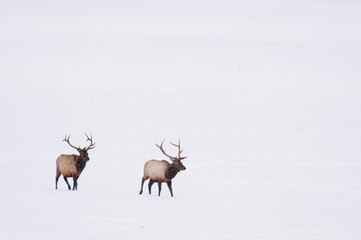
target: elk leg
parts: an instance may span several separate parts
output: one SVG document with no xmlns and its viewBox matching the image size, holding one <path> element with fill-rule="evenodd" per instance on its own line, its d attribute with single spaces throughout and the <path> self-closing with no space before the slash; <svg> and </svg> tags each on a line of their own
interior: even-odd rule
<svg viewBox="0 0 361 240">
<path fill-rule="evenodd" d="M 155 181 L 154 181 L 150 179 L 148 186 L 149 192 L 150 195 L 151 193 L 151 188 Z"/>
<path fill-rule="evenodd" d="M 161 181 L 158 181 L 158 196 L 160 196 L 162 183 Z"/>
<path fill-rule="evenodd" d="M 68 190 L 71 190 L 71 187 L 67 179 L 67 177 L 63 176 L 63 177 L 65 181 L 68 186 Z"/>
<path fill-rule="evenodd" d="M 78 188 L 78 182 L 77 182 L 79 178 L 79 175 L 76 179 L 76 190 L 78 190 L 77 186 Z"/>
<path fill-rule="evenodd" d="M 77 190 L 77 185 L 78 185 L 77 181 L 78 177 L 73 177 L 73 190 Z"/>
<path fill-rule="evenodd" d="M 145 181 L 147 181 L 143 178 L 145 177 L 142 177 L 141 185 L 141 189 L 139 193 L 141 195 L 143 192 L 143 187 Z"/>
<path fill-rule="evenodd" d="M 58 175 L 57 173 L 55 183 L 55 189 L 59 188 L 58 187 L 58 180 L 60 176 L 60 174 Z"/>
<path fill-rule="evenodd" d="M 57 166 L 56 171 L 56 177 L 55 186 L 56 190 L 58 186 L 58 180 L 61 175 L 60 171 Z"/>
<path fill-rule="evenodd" d="M 172 184 L 172 182 L 167 182 L 168 187 L 172 197 L 173 197 Z"/>
</svg>

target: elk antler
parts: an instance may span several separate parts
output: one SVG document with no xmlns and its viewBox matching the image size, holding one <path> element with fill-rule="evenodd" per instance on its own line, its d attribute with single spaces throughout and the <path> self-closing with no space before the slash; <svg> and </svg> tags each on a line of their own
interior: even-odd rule
<svg viewBox="0 0 361 240">
<path fill-rule="evenodd" d="M 90 133 L 90 137 L 91 135 L 90 139 L 86 133 L 85 134 L 87 138 L 87 141 L 90 141 L 90 144 L 87 148 L 86 146 L 86 150 L 89 150 L 94 148 L 95 146 L 95 141 L 93 144 L 92 136 Z"/>
<path fill-rule="evenodd" d="M 67 142 L 71 147 L 77 150 L 81 149 L 79 148 L 81 147 L 76 147 L 71 144 L 69 140 L 70 136 L 69 134 L 69 136 L 65 135 L 65 137 L 63 141 Z"/>
<path fill-rule="evenodd" d="M 165 155 L 171 159 L 173 161 L 177 159 L 182 160 L 188 157 L 182 157 L 180 156 L 183 151 L 184 150 L 180 148 L 180 139 L 178 145 L 171 142 L 170 143 L 174 146 L 178 147 L 178 157 L 173 157 L 165 153 L 165 152 L 162 145 L 163 145 L 164 140 L 163 140 L 160 146 L 155 143 L 158 148 L 160 148 L 160 149 L 163 153 Z"/>
<path fill-rule="evenodd" d="M 163 140 L 160 146 L 155 143 L 155 144 L 159 149 L 160 147 L 160 149 L 164 155 L 165 155 L 171 159 L 173 161 L 175 158 L 167 154 L 166 153 L 163 149 L 163 146 L 162 146 L 164 142 L 164 140 Z"/>
<path fill-rule="evenodd" d="M 177 147 L 178 149 L 178 159 L 180 160 L 182 160 L 188 157 L 181 157 L 181 153 L 183 152 L 183 149 L 180 148 L 180 139 L 178 145 L 171 142 L 170 142 L 172 145 Z"/>
</svg>

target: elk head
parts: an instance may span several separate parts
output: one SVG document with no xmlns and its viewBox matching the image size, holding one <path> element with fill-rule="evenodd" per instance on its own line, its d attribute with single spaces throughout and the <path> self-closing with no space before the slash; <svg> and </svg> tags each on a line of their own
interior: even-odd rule
<svg viewBox="0 0 361 240">
<path fill-rule="evenodd" d="M 90 141 L 90 145 L 86 147 L 82 148 L 73 146 L 69 141 L 70 135 L 68 136 L 66 135 L 64 140 L 63 141 L 67 142 L 72 148 L 76 149 L 79 153 L 79 160 L 88 161 L 90 160 L 89 156 L 87 151 L 94 148 L 95 146 L 95 142 L 93 143 L 92 135 L 91 134 L 89 139 L 89 137 L 86 133 L 87 141 Z"/>
<path fill-rule="evenodd" d="M 164 139 L 160 145 L 155 144 L 162 152 L 165 155 L 172 161 L 172 165 L 179 171 L 184 170 L 186 170 L 186 167 L 182 164 L 181 160 L 182 160 L 188 157 L 181 157 L 181 153 L 183 152 L 183 149 L 181 149 L 180 144 L 180 139 L 178 143 L 179 144 L 175 144 L 171 142 L 169 143 L 178 148 L 178 156 L 176 156 L 174 157 L 169 155 L 164 151 L 163 147 Z"/>
</svg>

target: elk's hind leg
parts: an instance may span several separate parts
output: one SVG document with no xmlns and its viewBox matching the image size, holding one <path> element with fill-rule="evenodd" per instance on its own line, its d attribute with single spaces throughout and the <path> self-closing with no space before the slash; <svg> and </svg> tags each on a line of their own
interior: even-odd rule
<svg viewBox="0 0 361 240">
<path fill-rule="evenodd" d="M 148 179 L 143 177 L 142 178 L 141 185 L 141 189 L 139 193 L 141 195 L 143 192 L 143 188 L 144 182 Z"/>
<path fill-rule="evenodd" d="M 55 189 L 59 188 L 58 187 L 58 180 L 61 174 L 60 173 L 57 168 L 56 176 L 55 185 Z"/>
<path fill-rule="evenodd" d="M 67 177 L 63 176 L 63 177 L 65 181 L 68 186 L 68 190 L 71 190 L 71 187 L 67 179 Z"/>
</svg>

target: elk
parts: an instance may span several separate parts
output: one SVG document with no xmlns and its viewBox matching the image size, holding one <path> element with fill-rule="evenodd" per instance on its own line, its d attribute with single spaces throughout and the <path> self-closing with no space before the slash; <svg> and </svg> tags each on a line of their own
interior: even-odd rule
<svg viewBox="0 0 361 240">
<path fill-rule="evenodd" d="M 162 153 L 170 159 L 172 163 L 170 163 L 165 160 L 150 160 L 144 164 L 144 174 L 142 178 L 141 185 L 141 189 L 139 194 L 143 194 L 143 188 L 144 182 L 148 179 L 150 179 L 148 184 L 149 194 L 151 194 L 151 189 L 152 185 L 156 182 L 158 183 L 158 196 L 160 196 L 162 183 L 165 182 L 167 183 L 171 196 L 173 197 L 172 183 L 172 179 L 181 171 L 186 169 L 184 165 L 180 161 L 188 157 L 181 157 L 181 154 L 183 151 L 180 146 L 180 139 L 178 145 L 170 142 L 174 146 L 178 147 L 178 156 L 174 157 L 171 156 L 166 153 L 163 148 L 164 139 L 160 145 L 154 144 L 160 149 Z"/>
<path fill-rule="evenodd" d="M 61 174 L 62 175 L 67 185 L 69 190 L 71 190 L 71 187 L 67 179 L 69 177 L 73 177 L 73 190 L 77 190 L 78 185 L 77 181 L 80 175 L 84 169 L 87 163 L 90 159 L 87 151 L 95 147 L 95 143 L 93 143 L 92 135 L 90 139 L 86 133 L 87 141 L 90 141 L 90 145 L 86 147 L 82 148 L 73 146 L 69 141 L 70 135 L 68 136 L 66 135 L 63 141 L 67 142 L 70 146 L 78 151 L 79 155 L 74 154 L 70 155 L 63 154 L 58 157 L 56 161 L 56 181 L 55 188 L 58 189 L 58 180 Z"/>
</svg>

